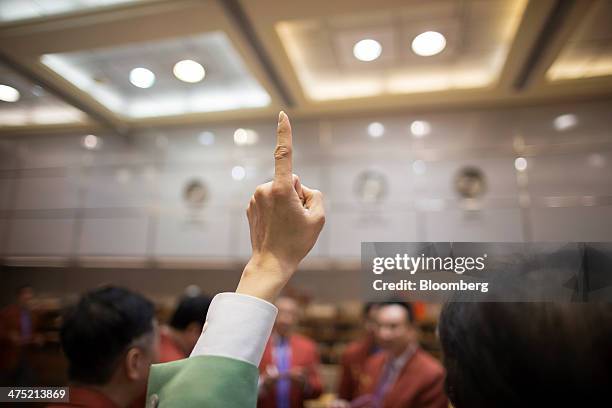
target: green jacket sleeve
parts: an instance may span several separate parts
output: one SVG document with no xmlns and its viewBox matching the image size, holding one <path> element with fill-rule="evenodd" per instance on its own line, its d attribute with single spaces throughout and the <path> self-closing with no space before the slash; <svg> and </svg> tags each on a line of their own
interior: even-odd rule
<svg viewBox="0 0 612 408">
<path fill-rule="evenodd" d="M 258 370 L 254 365 L 238 360 L 225 357 L 205 355 L 192 357 L 174 362 L 152 365 L 149 377 L 147 395 L 147 407 L 174 408 L 247 408 L 256 407 L 257 399 L 257 392 Z"/>
</svg>

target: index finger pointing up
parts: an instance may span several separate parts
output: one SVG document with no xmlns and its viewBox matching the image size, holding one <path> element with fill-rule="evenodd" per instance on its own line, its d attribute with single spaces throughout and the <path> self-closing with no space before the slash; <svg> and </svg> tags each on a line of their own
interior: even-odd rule
<svg viewBox="0 0 612 408">
<path fill-rule="evenodd" d="M 285 113 L 282 110 L 279 115 L 277 130 L 277 144 L 274 152 L 275 164 L 275 181 L 279 181 L 292 183 L 292 133 L 289 119 Z"/>
</svg>

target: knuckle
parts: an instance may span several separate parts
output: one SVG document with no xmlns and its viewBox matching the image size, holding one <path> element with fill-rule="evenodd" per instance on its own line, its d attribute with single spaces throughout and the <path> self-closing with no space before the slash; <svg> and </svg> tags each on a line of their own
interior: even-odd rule
<svg viewBox="0 0 612 408">
<path fill-rule="evenodd" d="M 251 198 L 251 202 L 255 201 L 256 198 L 261 198 L 265 193 L 265 187 L 262 185 L 258 185 L 255 190 L 254 196 Z"/>
<path fill-rule="evenodd" d="M 287 158 L 291 155 L 292 151 L 291 147 L 284 145 L 277 145 L 274 151 L 274 156 L 275 160 L 277 160 Z"/>
<path fill-rule="evenodd" d="M 312 221 L 312 223 L 315 227 L 319 229 L 323 228 L 323 227 L 325 223 L 325 217 L 322 213 L 321 215 L 316 215 Z"/>
<path fill-rule="evenodd" d="M 287 193 L 287 189 L 285 185 L 281 183 L 276 183 L 276 182 L 272 184 L 271 189 L 271 194 L 276 197 L 283 196 Z"/>
</svg>

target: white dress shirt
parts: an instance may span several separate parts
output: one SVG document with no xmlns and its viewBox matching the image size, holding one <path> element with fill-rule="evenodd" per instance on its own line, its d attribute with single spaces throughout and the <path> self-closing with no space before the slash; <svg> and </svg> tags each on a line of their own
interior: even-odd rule
<svg viewBox="0 0 612 408">
<path fill-rule="evenodd" d="M 278 309 L 269 302 L 252 296 L 230 292 L 218 294 L 212 300 L 202 332 L 190 356 L 209 355 L 226 357 L 243 361 L 258 366 L 260 362 L 275 321 Z"/>
</svg>

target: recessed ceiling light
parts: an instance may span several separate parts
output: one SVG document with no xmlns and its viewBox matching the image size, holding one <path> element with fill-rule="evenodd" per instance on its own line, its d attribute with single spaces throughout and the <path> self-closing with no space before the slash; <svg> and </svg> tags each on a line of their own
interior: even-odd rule
<svg viewBox="0 0 612 408">
<path fill-rule="evenodd" d="M 258 140 L 258 133 L 251 129 L 247 129 L 239 128 L 234 132 L 234 142 L 237 146 L 254 145 Z"/>
<path fill-rule="evenodd" d="M 0 85 L 0 101 L 9 102 L 15 102 L 19 100 L 20 96 L 20 94 L 18 90 L 10 86 L 6 85 Z"/>
<path fill-rule="evenodd" d="M 422 160 L 417 160 L 413 162 L 412 167 L 414 174 L 419 175 L 423 175 L 426 171 L 426 165 L 424 161 Z"/>
<path fill-rule="evenodd" d="M 91 134 L 87 135 L 82 139 L 82 146 L 89 150 L 93 150 L 99 148 L 100 144 L 100 140 L 97 136 Z"/>
<path fill-rule="evenodd" d="M 202 65 L 195 61 L 191 60 L 183 60 L 176 63 L 173 69 L 174 75 L 180 80 L 190 83 L 195 83 L 201 81 L 205 76 L 205 71 Z"/>
<path fill-rule="evenodd" d="M 201 145 L 210 146 L 208 145 L 213 145 L 215 141 L 215 134 L 209 131 L 204 131 L 198 136 L 198 140 Z"/>
<path fill-rule="evenodd" d="M 234 166 L 232 169 L 231 174 L 233 179 L 237 181 L 243 180 L 246 176 L 246 170 L 244 167 L 240 166 Z"/>
<path fill-rule="evenodd" d="M 526 159 L 522 157 L 518 157 L 515 161 L 514 165 L 515 165 L 516 170 L 521 171 L 523 171 L 527 169 L 527 161 Z"/>
<path fill-rule="evenodd" d="M 429 122 L 420 120 L 417 120 L 412 122 L 410 126 L 410 130 L 413 136 L 419 138 L 420 138 L 429 134 L 431 130 L 431 126 Z"/>
<path fill-rule="evenodd" d="M 146 68 L 139 67 L 131 70 L 129 75 L 129 79 L 132 84 L 133 85 L 140 88 L 150 88 L 154 84 L 155 80 L 155 74 L 150 70 Z"/>
<path fill-rule="evenodd" d="M 380 56 L 382 52 L 382 48 L 381 44 L 377 41 L 372 39 L 366 39 L 358 41 L 353 48 L 353 53 L 356 58 L 361 61 L 368 62 L 375 60 Z"/>
<path fill-rule="evenodd" d="M 417 55 L 422 56 L 431 56 L 435 55 L 439 53 L 445 48 L 446 44 L 446 39 L 441 33 L 433 31 L 426 31 L 416 36 L 412 42 L 412 49 Z"/>
<path fill-rule="evenodd" d="M 383 136 L 385 132 L 385 128 L 383 124 L 379 122 L 373 122 L 368 125 L 368 134 L 373 138 L 378 138 Z"/>
<path fill-rule="evenodd" d="M 558 131 L 564 131 L 573 128 L 577 125 L 578 121 L 576 115 L 572 114 L 564 114 L 555 118 L 553 122 L 554 127 Z"/>
</svg>

